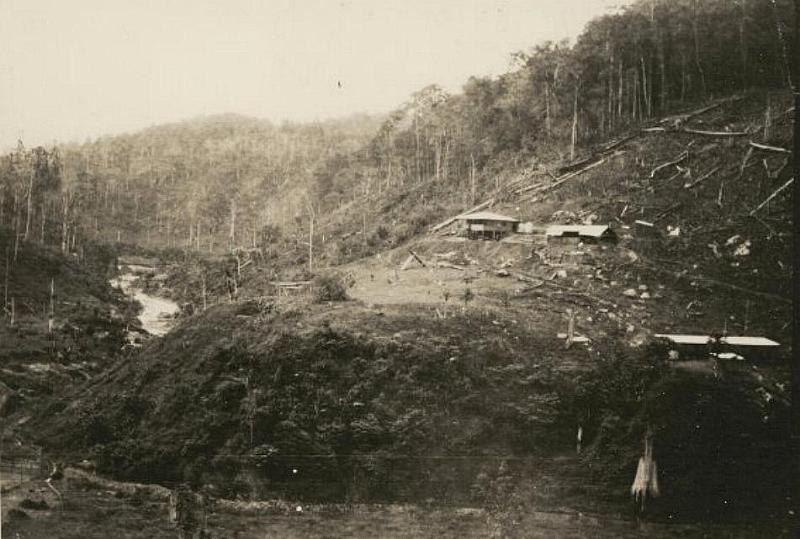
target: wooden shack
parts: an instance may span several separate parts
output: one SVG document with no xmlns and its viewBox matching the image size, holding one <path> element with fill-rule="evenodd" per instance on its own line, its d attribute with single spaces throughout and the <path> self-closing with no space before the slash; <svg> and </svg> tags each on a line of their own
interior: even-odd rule
<svg viewBox="0 0 800 539">
<path fill-rule="evenodd" d="M 579 243 L 588 244 L 613 243 L 618 239 L 613 230 L 607 225 L 550 225 L 546 231 L 546 238 L 549 245 L 553 244 L 555 245 L 560 244 L 575 245 Z"/>
<path fill-rule="evenodd" d="M 490 212 L 479 212 L 458 216 L 457 220 L 463 223 L 467 236 L 471 239 L 491 239 L 496 240 L 501 238 L 516 231 L 519 221 L 514 218 Z"/>
</svg>

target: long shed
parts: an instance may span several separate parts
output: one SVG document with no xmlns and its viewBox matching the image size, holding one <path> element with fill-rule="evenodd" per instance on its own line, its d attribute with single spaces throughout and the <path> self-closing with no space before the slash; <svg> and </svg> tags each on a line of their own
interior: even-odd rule
<svg viewBox="0 0 800 539">
<path fill-rule="evenodd" d="M 457 216 L 457 219 L 465 224 L 466 231 L 468 236 L 473 239 L 498 239 L 510 233 L 515 232 L 520 220 L 511 217 L 490 212 L 482 212 L 484 211 Z"/>
<path fill-rule="evenodd" d="M 616 241 L 617 237 L 613 230 L 607 225 L 550 225 L 546 231 L 546 236 L 548 243 L 555 242 L 577 242 L 590 243 L 611 242 Z"/>
</svg>

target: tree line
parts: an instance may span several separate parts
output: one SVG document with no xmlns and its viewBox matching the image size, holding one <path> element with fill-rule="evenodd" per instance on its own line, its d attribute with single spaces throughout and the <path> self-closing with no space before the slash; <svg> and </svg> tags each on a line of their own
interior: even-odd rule
<svg viewBox="0 0 800 539">
<path fill-rule="evenodd" d="M 367 228 L 352 206 L 402 196 L 418 185 L 446 185 L 438 193 L 468 204 L 496 185 L 497 171 L 511 169 L 524 161 L 550 162 L 573 159 L 585 148 L 689 103 L 759 87 L 789 89 L 792 85 L 791 60 L 794 56 L 793 3 L 788 0 L 639 0 L 630 6 L 591 20 L 574 44 L 546 42 L 511 55 L 510 71 L 498 77 L 471 77 L 458 94 L 450 94 L 434 84 L 421 89 L 397 109 L 381 117 L 357 115 L 337 121 L 280 125 L 235 115 L 225 115 L 154 127 L 140 132 L 49 148 L 27 148 L 22 144 L 0 159 L 0 224 L 12 229 L 18 241 L 34 240 L 72 251 L 85 239 L 222 252 L 237 246 L 258 247 L 280 235 L 311 247 L 333 231 L 324 224 L 334 218 L 354 229 Z"/>
</svg>

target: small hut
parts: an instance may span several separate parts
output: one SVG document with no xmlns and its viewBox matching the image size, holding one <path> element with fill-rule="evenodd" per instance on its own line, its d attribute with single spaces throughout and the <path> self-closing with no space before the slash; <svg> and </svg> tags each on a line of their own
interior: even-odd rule
<svg viewBox="0 0 800 539">
<path fill-rule="evenodd" d="M 613 230 L 607 225 L 550 225 L 546 231 L 546 236 L 548 244 L 575 244 L 582 243 L 587 244 L 612 243 L 616 241 L 617 237 Z"/>
<path fill-rule="evenodd" d="M 490 212 L 478 212 L 459 216 L 457 219 L 465 224 L 465 229 L 469 238 L 474 239 L 490 239 L 497 240 L 508 234 L 515 232 L 520 220 L 514 218 Z"/>
</svg>

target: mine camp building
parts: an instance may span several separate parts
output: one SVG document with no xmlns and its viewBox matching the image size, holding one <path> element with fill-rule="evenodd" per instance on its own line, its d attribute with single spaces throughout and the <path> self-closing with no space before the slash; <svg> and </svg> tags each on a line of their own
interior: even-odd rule
<svg viewBox="0 0 800 539">
<path fill-rule="evenodd" d="M 550 225 L 546 231 L 546 236 L 548 244 L 575 244 L 579 243 L 590 244 L 612 243 L 616 241 L 617 237 L 613 230 L 607 225 Z"/>
<path fill-rule="evenodd" d="M 477 212 L 460 216 L 456 219 L 464 224 L 463 228 L 466 232 L 467 236 L 472 239 L 499 239 L 508 234 L 515 232 L 519 223 L 518 219 L 490 212 Z"/>
</svg>

